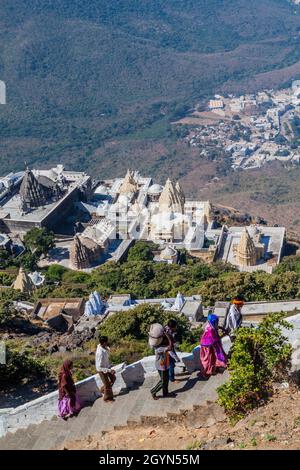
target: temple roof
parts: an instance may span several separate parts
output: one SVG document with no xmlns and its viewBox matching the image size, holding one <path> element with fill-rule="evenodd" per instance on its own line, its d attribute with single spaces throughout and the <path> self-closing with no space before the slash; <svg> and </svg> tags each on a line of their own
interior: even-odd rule
<svg viewBox="0 0 300 470">
<path fill-rule="evenodd" d="M 94 257 L 100 254 L 100 246 L 93 240 L 87 237 L 81 237 L 77 234 L 76 234 L 70 249 L 70 261 L 73 266 L 78 269 L 82 269 L 90 267 L 92 261 L 93 261 Z"/>
<path fill-rule="evenodd" d="M 246 227 L 243 230 L 237 249 L 237 253 L 240 261 L 244 260 L 248 260 L 248 264 L 252 264 L 255 265 L 256 263 L 256 250 L 255 245 Z"/>
<path fill-rule="evenodd" d="M 181 186 L 179 182 L 180 181 L 177 181 L 175 187 L 177 191 L 179 196 L 183 202 L 184 204 L 185 200 L 185 195 Z"/>
<path fill-rule="evenodd" d="M 129 193 L 134 193 L 136 192 L 138 188 L 137 183 L 134 176 L 134 172 L 128 169 L 128 170 L 125 177 L 123 182 L 120 187 L 119 192 L 120 194 L 125 195 Z"/>
<path fill-rule="evenodd" d="M 19 290 L 23 293 L 27 293 L 30 294 L 34 291 L 35 287 L 35 286 L 32 280 L 29 275 L 25 272 L 23 268 L 21 267 L 19 271 L 18 275 L 13 285 L 14 289 Z"/>
<path fill-rule="evenodd" d="M 20 191 L 20 196 L 22 203 L 25 203 L 29 207 L 38 207 L 44 205 L 47 201 L 47 196 L 45 188 L 38 181 L 31 170 L 27 168 L 21 184 Z"/>
<path fill-rule="evenodd" d="M 159 199 L 159 208 L 161 212 L 183 212 L 183 206 L 184 202 L 182 198 L 182 195 L 178 190 L 172 181 L 168 178 Z"/>
</svg>

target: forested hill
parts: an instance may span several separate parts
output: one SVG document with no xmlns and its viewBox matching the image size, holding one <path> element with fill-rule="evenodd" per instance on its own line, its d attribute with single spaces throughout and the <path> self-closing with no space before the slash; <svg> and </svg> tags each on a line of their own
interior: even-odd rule
<svg viewBox="0 0 300 470">
<path fill-rule="evenodd" d="M 99 150 L 108 139 L 128 139 L 133 134 L 158 121 L 157 139 L 165 137 L 166 122 L 179 115 L 198 98 L 227 85 L 235 87 L 261 72 L 286 67 L 300 60 L 299 35 L 299 8 L 284 0 L 48 0 L 0 0 L 0 78 L 6 81 L 8 105 L 0 107 L 0 162 L 1 174 L 12 169 L 22 169 L 24 159 L 33 164 L 53 163 L 58 160 L 72 167 L 101 171 L 105 154 Z M 288 70 L 285 79 L 291 79 Z M 141 170 L 145 163 L 140 159 Z"/>
</svg>

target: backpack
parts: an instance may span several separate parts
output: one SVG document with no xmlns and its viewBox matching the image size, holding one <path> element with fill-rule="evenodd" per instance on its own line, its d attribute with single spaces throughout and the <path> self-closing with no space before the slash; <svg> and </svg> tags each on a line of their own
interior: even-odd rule
<svg viewBox="0 0 300 470">
<path fill-rule="evenodd" d="M 164 328 L 161 324 L 157 323 L 153 323 L 155 324 L 150 325 L 150 328 L 148 336 L 149 336 L 148 342 L 150 347 L 156 347 L 160 345 L 163 339 L 165 333 Z"/>
</svg>

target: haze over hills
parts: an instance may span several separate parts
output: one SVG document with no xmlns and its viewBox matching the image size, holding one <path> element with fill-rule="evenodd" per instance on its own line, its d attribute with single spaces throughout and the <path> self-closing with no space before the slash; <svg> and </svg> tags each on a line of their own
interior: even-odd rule
<svg viewBox="0 0 300 470">
<path fill-rule="evenodd" d="M 200 98 L 219 90 L 240 92 L 270 85 L 279 86 L 300 75 L 299 18 L 300 9 L 286 0 L 134 0 L 89 0 L 15 0 L 11 2 L 0 0 L 0 78 L 7 83 L 7 105 L 0 108 L 0 166 L 3 173 L 24 168 L 24 160 L 33 165 L 49 165 L 59 161 L 75 169 L 85 169 L 100 176 L 123 174 L 126 167 L 133 162 L 142 171 L 149 171 L 153 176 L 174 172 L 179 176 L 184 176 L 200 163 L 196 155 L 177 142 L 176 130 L 170 126 L 170 122 L 181 115 Z"/>
</svg>

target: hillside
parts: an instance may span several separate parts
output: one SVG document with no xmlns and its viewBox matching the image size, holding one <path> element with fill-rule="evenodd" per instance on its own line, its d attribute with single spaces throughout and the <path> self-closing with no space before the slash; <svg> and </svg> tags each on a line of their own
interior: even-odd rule
<svg viewBox="0 0 300 470">
<path fill-rule="evenodd" d="M 1 138 L 0 157 L 1 173 L 23 168 L 25 160 L 32 164 L 45 165 L 59 161 L 75 169 L 85 169 L 104 176 L 123 173 L 128 155 L 136 161 L 141 170 L 150 168 L 154 175 L 168 171 L 172 161 L 181 177 L 188 171 L 180 155 L 182 150 L 176 139 L 176 131 L 170 129 L 169 121 L 179 116 L 198 99 L 220 88 L 239 91 L 269 84 L 272 75 L 272 86 L 277 86 L 300 74 L 299 23 L 299 9 L 285 0 L 157 0 L 150 2 L 146 0 L 92 0 L 88 2 L 81 0 L 18 0 L 7 2 L 0 0 L 0 76 L 7 84 L 7 105 L 0 108 Z M 196 157 L 185 149 L 186 158 L 198 165 Z"/>
<path fill-rule="evenodd" d="M 100 434 L 96 434 L 83 439 L 70 442 L 64 446 L 69 450 L 99 450 L 103 449 L 120 450 L 164 450 L 169 449 L 194 450 L 300 450 L 299 390 L 279 388 L 273 397 L 270 403 L 257 409 L 235 425 L 231 425 L 216 405 L 207 406 L 206 415 L 203 409 L 199 412 L 194 411 L 192 419 L 188 417 L 172 418 L 162 418 L 161 422 L 136 426 L 135 428 L 125 428 Z M 212 416 L 211 412 L 212 408 L 218 413 L 218 419 Z"/>
</svg>

